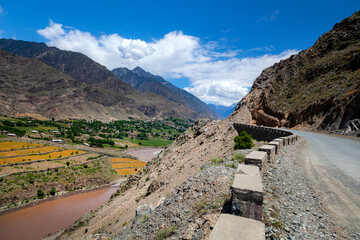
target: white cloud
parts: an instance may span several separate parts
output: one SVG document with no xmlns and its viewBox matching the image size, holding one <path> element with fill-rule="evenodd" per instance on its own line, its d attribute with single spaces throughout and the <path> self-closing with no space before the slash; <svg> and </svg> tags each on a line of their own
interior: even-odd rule
<svg viewBox="0 0 360 240">
<path fill-rule="evenodd" d="M 4 14 L 5 12 L 2 6 L 0 6 L 0 14 Z"/>
<path fill-rule="evenodd" d="M 266 22 L 276 19 L 276 18 L 280 13 L 280 11 L 278 10 L 276 10 L 270 14 L 267 15 L 259 19 L 258 18 L 258 22 Z"/>
<path fill-rule="evenodd" d="M 167 78 L 186 78 L 190 80 L 190 85 L 185 89 L 204 101 L 212 102 L 221 105 L 230 105 L 239 101 L 248 91 L 256 77 L 260 74 L 263 69 L 273 64 L 298 52 L 297 50 L 288 50 L 278 55 L 265 55 L 258 57 L 237 58 L 236 55 L 241 50 L 229 51 L 220 51 L 216 42 L 210 42 L 204 43 L 197 37 L 186 35 L 179 31 L 170 32 L 160 39 L 147 42 L 140 39 L 127 39 L 120 36 L 118 34 L 104 35 L 97 37 L 88 32 L 84 32 L 70 27 L 65 27 L 50 20 L 49 26 L 36 32 L 48 40 L 48 45 L 55 46 L 61 49 L 81 52 L 110 69 L 121 67 L 133 68 L 139 66 L 154 74 L 161 75 Z"/>
</svg>

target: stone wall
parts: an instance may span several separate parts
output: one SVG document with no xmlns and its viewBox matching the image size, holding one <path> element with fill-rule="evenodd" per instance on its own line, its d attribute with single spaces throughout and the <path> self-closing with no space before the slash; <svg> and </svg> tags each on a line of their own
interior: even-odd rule
<svg viewBox="0 0 360 240">
<path fill-rule="evenodd" d="M 210 236 L 210 240 L 230 239 L 257 240 L 265 240 L 265 225 L 262 221 L 263 203 L 264 196 L 262 182 L 262 175 L 267 166 L 273 164 L 274 159 L 276 154 L 279 154 L 284 146 L 295 143 L 297 139 L 296 135 L 284 130 L 235 123 L 234 126 L 239 133 L 245 131 L 251 134 L 256 140 L 270 141 L 269 145 L 260 146 L 259 151 L 253 151 L 245 157 L 245 165 L 240 164 L 237 169 L 234 181 L 231 188 L 232 195 L 231 202 L 231 212 L 221 214 Z"/>
<path fill-rule="evenodd" d="M 292 133 L 284 130 L 266 127 L 252 125 L 248 125 L 239 123 L 234 123 L 234 128 L 238 131 L 236 132 L 241 133 L 243 131 L 245 131 L 250 134 L 255 139 L 261 141 L 267 141 L 269 142 L 276 138 L 284 137 L 292 135 Z"/>
</svg>

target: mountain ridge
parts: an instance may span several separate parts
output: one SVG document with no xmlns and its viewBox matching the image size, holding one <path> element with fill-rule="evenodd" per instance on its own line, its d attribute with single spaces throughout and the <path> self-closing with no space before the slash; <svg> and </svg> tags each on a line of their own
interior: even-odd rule
<svg viewBox="0 0 360 240">
<path fill-rule="evenodd" d="M 263 71 L 255 81 L 250 91 L 238 104 L 230 118 L 239 122 L 275 127 L 302 128 L 317 130 L 328 130 L 333 131 L 344 128 L 352 119 L 360 119 L 360 12 L 356 12 L 348 18 L 336 24 L 333 29 L 321 36 L 312 47 L 277 63 Z"/>
<path fill-rule="evenodd" d="M 217 119 L 221 118 L 220 114 L 196 97 L 182 89 L 178 88 L 169 82 L 165 80 L 160 76 L 154 75 L 146 71 L 139 67 L 137 67 L 132 70 L 125 68 L 117 68 L 112 70 L 112 72 L 124 81 L 136 89 L 142 92 L 151 92 L 163 96 L 169 100 L 186 105 L 193 110 L 201 113 L 205 117 L 209 117 L 213 119 L 217 118 Z"/>
<path fill-rule="evenodd" d="M 84 101 L 96 102 L 101 105 L 99 109 L 107 108 L 109 118 L 102 118 L 101 121 L 110 121 L 115 119 L 111 113 L 114 112 L 115 118 L 123 119 L 130 116 L 142 119 L 159 119 L 171 117 L 178 118 L 196 119 L 210 116 L 201 112 L 196 112 L 188 106 L 177 102 L 172 101 L 160 95 L 147 92 L 142 93 L 123 81 L 105 67 L 81 53 L 61 50 L 55 47 L 49 47 L 43 43 L 30 42 L 10 39 L 0 39 L 0 48 L 23 57 L 33 59 L 37 59 L 59 71 L 67 74 L 80 83 L 84 83 L 88 91 L 84 97 Z M 90 113 L 90 118 L 94 117 L 95 106 L 91 106 L 93 108 L 78 109 L 80 117 L 87 119 L 86 112 Z M 116 105 L 118 109 L 112 109 Z"/>
</svg>

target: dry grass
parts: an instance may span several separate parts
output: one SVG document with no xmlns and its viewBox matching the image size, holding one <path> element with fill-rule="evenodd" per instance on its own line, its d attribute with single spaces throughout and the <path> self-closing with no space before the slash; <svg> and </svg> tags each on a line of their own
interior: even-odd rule
<svg viewBox="0 0 360 240">
<path fill-rule="evenodd" d="M 78 154 L 85 153 L 84 151 L 76 150 L 62 150 L 64 151 L 60 151 L 42 155 L 34 155 L 19 157 L 13 157 L 0 159 L 0 165 L 12 164 L 14 163 L 25 162 L 29 162 L 39 160 L 51 160 L 59 158 L 62 158 L 75 155 Z"/>
<path fill-rule="evenodd" d="M 53 151 L 57 151 L 61 150 L 61 148 L 49 146 L 44 146 L 46 147 L 43 147 L 32 149 L 16 150 L 4 152 L 0 152 L 0 157 L 9 157 L 22 155 L 26 155 L 44 153 Z"/>
<path fill-rule="evenodd" d="M 114 169 L 119 168 L 127 168 L 131 167 L 140 168 L 144 167 L 146 164 L 145 162 L 139 161 L 138 162 L 122 163 L 113 163 L 112 166 Z"/>
<path fill-rule="evenodd" d="M 139 160 L 132 159 L 128 158 L 111 158 L 111 161 L 112 163 L 119 162 L 125 163 L 126 161 L 126 163 L 131 162 L 138 162 Z"/>
<path fill-rule="evenodd" d="M 14 115 L 17 117 L 28 117 L 39 120 L 44 121 L 50 120 L 49 119 L 39 114 L 31 113 L 22 113 Z"/>
<path fill-rule="evenodd" d="M 41 144 L 30 143 L 18 142 L 0 142 L 0 151 L 8 151 L 16 149 L 28 148 L 40 146 L 44 146 Z"/>
</svg>

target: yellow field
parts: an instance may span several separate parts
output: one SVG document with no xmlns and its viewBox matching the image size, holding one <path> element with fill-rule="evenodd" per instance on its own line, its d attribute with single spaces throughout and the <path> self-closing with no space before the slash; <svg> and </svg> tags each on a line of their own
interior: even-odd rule
<svg viewBox="0 0 360 240">
<path fill-rule="evenodd" d="M 61 150 L 61 148 L 49 146 L 45 146 L 43 147 L 30 149 L 18 150 L 8 151 L 4 152 L 0 152 L 0 157 L 9 157 L 23 155 L 35 154 L 49 152 L 53 151 L 57 151 Z"/>
<path fill-rule="evenodd" d="M 132 159 L 128 158 L 111 158 L 111 161 L 112 163 L 117 162 L 138 162 L 139 160 Z"/>
<path fill-rule="evenodd" d="M 27 162 L 39 160 L 48 160 L 66 157 L 78 154 L 85 153 L 84 151 L 76 150 L 62 150 L 64 151 L 60 151 L 42 155 L 34 155 L 19 157 L 14 157 L 4 158 L 0 159 L 0 165 L 12 164 L 14 163 L 23 162 Z"/>
<path fill-rule="evenodd" d="M 143 162 L 138 160 L 126 158 L 111 158 L 112 166 L 119 175 L 130 175 L 135 173 L 140 170 L 140 169 L 146 165 L 146 162 Z M 116 169 L 118 168 L 126 168 L 124 169 Z"/>
<path fill-rule="evenodd" d="M 138 162 L 124 163 L 113 163 L 112 166 L 114 169 L 119 168 L 126 168 L 130 167 L 141 168 L 145 166 L 146 164 L 145 162 L 139 161 Z"/>
<path fill-rule="evenodd" d="M 44 146 L 41 144 L 30 143 L 18 142 L 0 142 L 0 151 L 8 151 L 14 149 L 28 148 L 40 146 Z"/>
<path fill-rule="evenodd" d="M 129 168 L 127 169 L 116 169 L 115 171 L 120 175 L 129 175 L 134 174 L 138 171 L 135 171 L 135 168 Z M 137 170 L 139 170 L 138 168 Z"/>
</svg>

